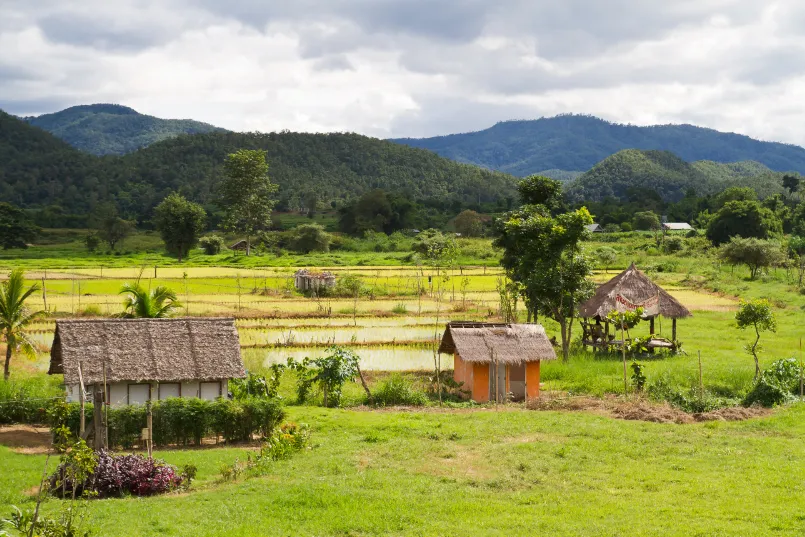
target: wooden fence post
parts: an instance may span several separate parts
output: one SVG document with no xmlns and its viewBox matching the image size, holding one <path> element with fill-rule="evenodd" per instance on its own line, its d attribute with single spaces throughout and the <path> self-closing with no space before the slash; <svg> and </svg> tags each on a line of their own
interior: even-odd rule
<svg viewBox="0 0 805 537">
<path fill-rule="evenodd" d="M 94 448 L 96 451 L 107 448 L 105 420 L 103 418 L 104 395 L 101 391 L 99 384 L 93 384 L 93 409 L 94 431 Z"/>
<path fill-rule="evenodd" d="M 45 277 L 43 276 L 41 280 L 42 282 L 42 294 L 44 306 L 44 311 L 48 311 L 46 290 Z"/>
</svg>

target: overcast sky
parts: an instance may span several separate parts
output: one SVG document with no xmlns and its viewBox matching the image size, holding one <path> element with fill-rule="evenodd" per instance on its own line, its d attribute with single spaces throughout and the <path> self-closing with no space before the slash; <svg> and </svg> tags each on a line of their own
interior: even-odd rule
<svg viewBox="0 0 805 537">
<path fill-rule="evenodd" d="M 125 104 L 141 112 L 165 118 L 192 118 L 234 130 L 355 131 L 380 137 L 427 136 L 483 129 L 501 120 L 533 118 L 571 112 L 594 114 L 613 121 L 638 124 L 689 123 L 805 146 L 805 3 L 800 0 L 119 0 L 0 0 L 0 108 L 15 114 L 38 115 L 78 104 L 105 102 Z"/>
</svg>

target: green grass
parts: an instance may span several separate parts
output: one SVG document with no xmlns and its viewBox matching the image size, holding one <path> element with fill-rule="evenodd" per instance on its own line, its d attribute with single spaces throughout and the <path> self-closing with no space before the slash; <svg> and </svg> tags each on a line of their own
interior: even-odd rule
<svg viewBox="0 0 805 537">
<path fill-rule="evenodd" d="M 674 425 L 621 421 L 582 412 L 541 412 L 512 409 L 465 412 L 368 412 L 301 407 L 289 409 L 291 419 L 312 424 L 312 449 L 275 465 L 267 476 L 226 484 L 216 483 L 220 465 L 246 455 L 237 448 L 157 452 L 157 456 L 179 465 L 191 462 L 199 467 L 199 479 L 195 492 L 153 498 L 92 501 L 89 518 L 96 535 L 129 537 L 167 534 L 176 536 L 249 535 L 579 535 L 690 536 L 802 535 L 805 530 L 802 502 L 805 486 L 804 456 L 805 406 L 798 404 L 766 418 L 737 423 Z M 4 471 L 0 473 L 0 505 L 33 505 L 23 493 L 37 484 L 45 457 L 19 454 L 0 448 Z M 56 512 L 59 501 L 45 503 L 45 512 Z"/>
</svg>

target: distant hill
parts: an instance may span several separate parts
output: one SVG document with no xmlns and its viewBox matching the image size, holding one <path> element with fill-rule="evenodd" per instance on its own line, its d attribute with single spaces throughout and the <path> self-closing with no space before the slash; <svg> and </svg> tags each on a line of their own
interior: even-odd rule
<svg viewBox="0 0 805 537">
<path fill-rule="evenodd" d="M 716 193 L 730 186 L 750 186 L 756 190 L 761 198 L 782 192 L 782 173 L 773 171 L 759 162 L 747 161 L 723 164 L 710 161 L 687 162 L 671 152 L 663 151 L 630 149 L 618 152 L 605 159 L 567 185 L 566 192 L 572 201 L 599 201 L 610 196 L 622 200 L 628 198 L 630 189 L 654 189 L 665 201 L 678 201 L 691 189 L 700 195 Z"/>
<path fill-rule="evenodd" d="M 415 147 L 427 149 L 447 158 L 521 176 L 537 173 L 542 170 L 589 170 L 599 162 L 619 151 L 630 148 L 669 151 L 688 162 L 706 160 L 723 163 L 751 160 L 756 161 L 775 171 L 795 171 L 805 174 L 805 148 L 793 145 L 760 141 L 741 135 L 688 125 L 663 125 L 643 127 L 611 123 L 595 117 L 578 115 L 561 115 L 555 117 L 530 120 L 501 122 L 488 129 L 476 132 L 419 139 L 396 139 L 392 141 Z"/>
<path fill-rule="evenodd" d="M 94 104 L 71 107 L 55 113 L 23 118 L 27 122 L 51 133 L 78 149 L 97 155 L 113 154 L 118 155 L 125 154 L 150 145 L 156 142 L 184 134 L 204 133 L 224 130 L 212 125 L 188 119 L 163 119 L 141 114 L 130 108 L 114 104 Z"/>
<path fill-rule="evenodd" d="M 401 193 L 413 201 L 433 200 L 461 205 L 495 202 L 517 198 L 515 177 L 473 166 L 459 164 L 429 152 L 355 134 L 248 133 L 216 132 L 175 137 L 123 156 L 96 157 L 73 148 L 50 134 L 0 110 L 0 201 L 8 201 L 29 208 L 59 205 L 66 213 L 88 213 L 100 201 L 114 201 L 126 217 L 149 218 L 153 207 L 172 191 L 179 191 L 202 204 L 212 204 L 226 155 L 242 148 L 268 150 L 271 180 L 278 184 L 281 204 L 312 191 L 322 201 L 350 199 L 375 188 Z"/>
</svg>

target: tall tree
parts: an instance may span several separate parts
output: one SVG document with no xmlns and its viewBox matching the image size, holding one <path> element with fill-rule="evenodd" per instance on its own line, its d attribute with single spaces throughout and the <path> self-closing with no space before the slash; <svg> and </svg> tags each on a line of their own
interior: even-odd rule
<svg viewBox="0 0 805 537">
<path fill-rule="evenodd" d="M 468 237 L 477 237 L 483 234 L 483 224 L 481 215 L 475 211 L 467 209 L 457 215 L 454 221 L 455 230 L 463 236 Z"/>
<path fill-rule="evenodd" d="M 121 218 L 115 205 L 110 203 L 104 203 L 99 206 L 93 219 L 93 223 L 97 230 L 99 238 L 108 244 L 113 251 L 117 244 L 125 239 L 134 231 L 135 227 L 134 222 Z"/>
<path fill-rule="evenodd" d="M 159 231 L 168 251 L 177 256 L 179 263 L 188 255 L 189 251 L 198 244 L 199 236 L 204 230 L 207 215 L 203 207 L 186 199 L 178 193 L 172 193 L 165 198 L 155 209 L 154 223 Z"/>
<path fill-rule="evenodd" d="M 10 273 L 9 277 L 0 287 L 0 330 L 6 343 L 6 354 L 4 370 L 4 379 L 8 380 L 10 373 L 10 363 L 14 351 L 20 351 L 29 356 L 35 356 L 35 351 L 34 345 L 26 331 L 29 324 L 45 315 L 45 311 L 37 311 L 33 312 L 25 305 L 25 301 L 34 293 L 39 290 L 39 286 L 35 284 L 25 290 L 24 272 L 19 268 Z"/>
<path fill-rule="evenodd" d="M 572 334 L 572 324 L 577 304 L 591 295 L 594 286 L 589 279 L 591 268 L 589 261 L 582 253 L 580 243 L 586 232 L 586 225 L 592 224 L 592 217 L 586 208 L 551 216 L 549 206 L 557 204 L 558 189 L 544 188 L 533 188 L 530 178 L 520 183 L 521 197 L 530 203 L 508 214 L 497 222 L 497 237 L 494 244 L 504 250 L 501 263 L 512 281 L 518 283 L 524 298 L 529 318 L 542 314 L 554 319 L 560 326 L 563 356 L 567 361 Z M 545 178 L 537 178 L 543 184 Z"/>
<path fill-rule="evenodd" d="M 268 174 L 269 166 L 266 159 L 266 151 L 242 149 L 227 156 L 224 165 L 226 176 L 219 186 L 219 200 L 226 213 L 224 224 L 226 228 L 245 234 L 246 243 L 246 254 L 250 255 L 251 245 L 251 238 L 256 232 L 264 230 L 270 227 L 272 212 L 276 202 L 273 196 L 278 190 L 277 185 L 271 183 Z"/>
<path fill-rule="evenodd" d="M 133 285 L 129 284 L 125 284 L 119 293 L 128 295 L 124 301 L 124 312 L 120 315 L 125 318 L 166 318 L 172 316 L 181 306 L 174 291 L 164 286 L 160 286 L 150 291 L 143 288 L 138 284 Z"/>
<path fill-rule="evenodd" d="M 747 200 L 745 201 L 729 201 L 719 210 L 709 223 L 706 233 L 707 237 L 716 245 L 720 245 L 729 241 L 731 237 L 738 236 L 746 238 L 751 237 L 762 239 L 768 239 L 782 234 L 782 224 L 773 212 L 756 201 Z"/>
<path fill-rule="evenodd" d="M 787 174 L 782 177 L 782 184 L 784 188 L 788 190 L 792 196 L 799 188 L 800 184 L 800 177 L 793 175 Z"/>
<path fill-rule="evenodd" d="M 0 244 L 4 249 L 19 248 L 27 248 L 27 243 L 33 241 L 37 236 L 39 229 L 31 223 L 24 211 L 17 207 L 11 204 L 2 202 L 0 205 Z"/>
</svg>

